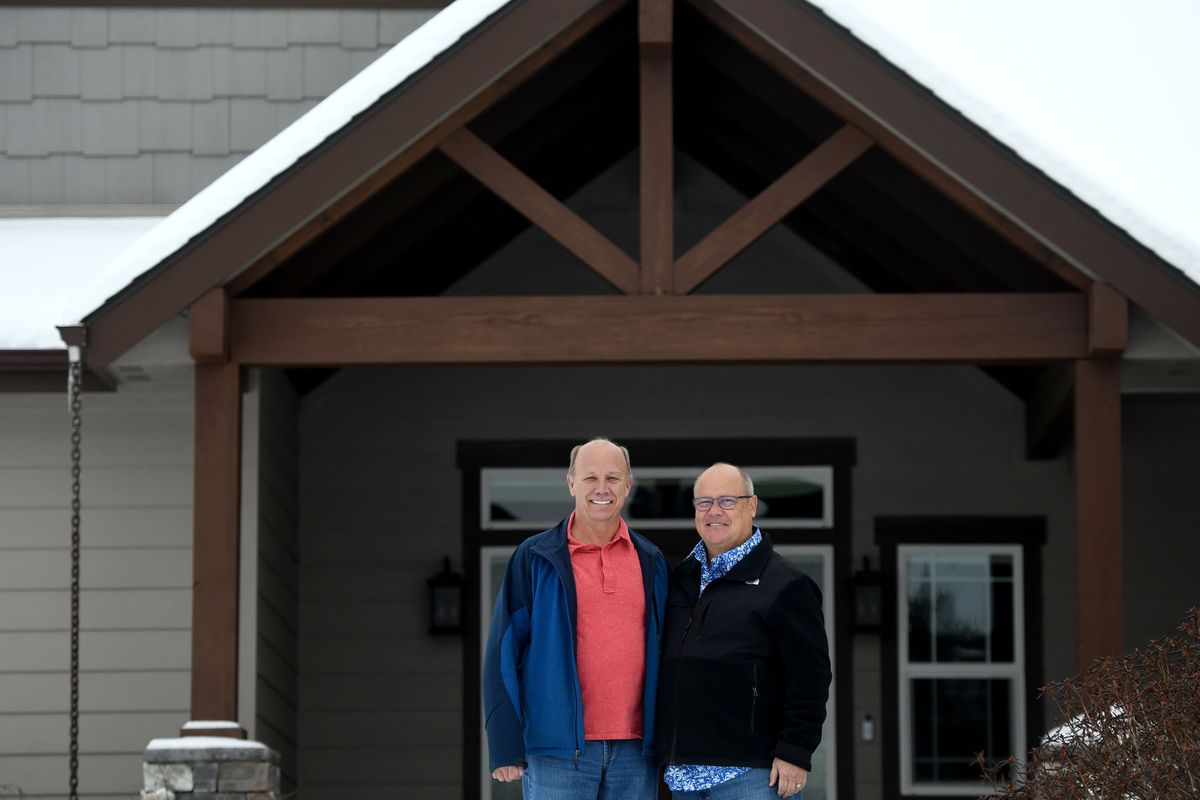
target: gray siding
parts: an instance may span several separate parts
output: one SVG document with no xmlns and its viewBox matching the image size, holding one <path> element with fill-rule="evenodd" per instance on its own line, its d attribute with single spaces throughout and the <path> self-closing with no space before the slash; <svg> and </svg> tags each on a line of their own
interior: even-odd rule
<svg viewBox="0 0 1200 800">
<path fill-rule="evenodd" d="M 1143 646 L 1152 639 L 1176 633 L 1188 609 L 1200 606 L 1200 579 L 1196 573 L 1200 560 L 1200 454 L 1200 397 L 1181 395 L 1124 397 L 1123 423 L 1125 522 L 1125 640 L 1127 649 Z"/>
<path fill-rule="evenodd" d="M 258 529 L 257 605 L 255 663 L 255 737 L 280 753 L 285 792 L 295 788 L 297 777 L 296 753 L 298 730 L 298 586 L 299 576 L 297 423 L 298 401 L 287 379 L 278 371 L 261 371 L 261 414 L 259 420 Z"/>
<path fill-rule="evenodd" d="M 187 719 L 189 702 L 191 567 L 192 398 L 183 386 L 180 391 L 97 394 L 84 396 L 81 639 L 81 794 L 87 797 L 129 796 L 139 791 L 141 753 L 150 738 L 172 734 Z M 65 797 L 67 789 L 70 543 L 68 418 L 63 395 L 0 395 L 0 784 L 18 785 L 27 797 Z"/>
<path fill-rule="evenodd" d="M 67 9 L 0 6 L 0 205 L 181 204 L 318 102 L 431 16 L 432 10 Z"/>
</svg>

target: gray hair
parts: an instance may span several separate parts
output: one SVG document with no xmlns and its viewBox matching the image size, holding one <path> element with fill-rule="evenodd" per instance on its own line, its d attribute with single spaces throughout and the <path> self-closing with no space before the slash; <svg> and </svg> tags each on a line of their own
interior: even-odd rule
<svg viewBox="0 0 1200 800">
<path fill-rule="evenodd" d="M 618 448 L 624 457 L 628 477 L 632 479 L 632 472 L 630 456 L 627 448 L 605 437 L 594 437 L 586 442 L 576 445 L 571 449 L 569 457 L 568 476 L 573 476 L 577 453 L 584 445 L 596 442 L 604 442 L 612 445 Z"/>
<path fill-rule="evenodd" d="M 754 495 L 754 488 L 752 479 L 745 470 L 738 466 L 727 462 L 715 462 L 699 474 L 693 484 L 693 493 L 700 476 L 712 469 L 720 466 L 732 468 L 738 473 L 743 483 L 744 488 L 743 492 L 747 495 Z"/>
</svg>

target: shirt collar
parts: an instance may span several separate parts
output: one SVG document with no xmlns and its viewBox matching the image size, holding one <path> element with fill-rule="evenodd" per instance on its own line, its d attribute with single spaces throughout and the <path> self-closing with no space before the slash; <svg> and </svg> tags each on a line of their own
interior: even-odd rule
<svg viewBox="0 0 1200 800">
<path fill-rule="evenodd" d="M 593 548 L 600 549 L 599 545 L 592 544 L 579 541 L 572 535 L 573 523 L 576 511 L 572 511 L 567 523 L 567 539 L 569 552 L 573 553 L 580 549 Z M 605 543 L 604 548 L 621 539 L 626 541 L 632 543 L 627 524 L 623 518 L 619 517 L 619 523 L 617 531 L 609 542 Z"/>
<path fill-rule="evenodd" d="M 715 557 L 710 565 L 708 561 L 706 548 L 703 540 L 698 542 L 690 554 L 701 564 L 701 588 L 705 587 L 712 581 L 724 576 L 741 560 L 762 541 L 762 534 L 756 526 L 752 535 L 740 545 Z"/>
</svg>

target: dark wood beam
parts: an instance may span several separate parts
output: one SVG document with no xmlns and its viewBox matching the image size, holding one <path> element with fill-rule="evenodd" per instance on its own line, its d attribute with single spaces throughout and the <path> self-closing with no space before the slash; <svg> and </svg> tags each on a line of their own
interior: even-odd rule
<svg viewBox="0 0 1200 800">
<path fill-rule="evenodd" d="M 641 52 L 669 56 L 672 50 L 673 32 L 673 0 L 638 0 L 638 22 L 639 44 Z"/>
<path fill-rule="evenodd" d="M 191 714 L 192 720 L 237 721 L 240 499 L 241 475 L 241 369 L 237 363 L 198 363 L 195 368 L 195 435 L 194 456 Z"/>
<path fill-rule="evenodd" d="M 809 154 L 681 257 L 676 264 L 676 289 L 681 293 L 690 292 L 776 224 L 853 162 L 873 144 L 872 139 L 852 125 L 847 125 Z"/>
<path fill-rule="evenodd" d="M 1108 284 L 1093 284 L 1089 290 L 1089 351 L 1093 358 L 1121 357 L 1126 347 L 1128 336 L 1128 303 L 1125 297 Z"/>
<path fill-rule="evenodd" d="M 946 362 L 967 363 L 1067 361 L 1087 357 L 1087 299 L 1074 293 L 1038 295 L 966 294 L 935 295 L 671 296 L 478 297 L 234 300 L 232 359 L 246 365 L 300 367 L 387 364 L 766 362 Z"/>
<path fill-rule="evenodd" d="M 1098 658 L 1119 655 L 1124 651 L 1123 628 L 1123 597 L 1120 362 L 1115 359 L 1085 359 L 1075 364 L 1075 455 L 1077 533 L 1076 538 L 1077 577 L 1077 668 L 1082 673 Z"/>
<path fill-rule="evenodd" d="M 639 0 L 640 92 L 640 258 L 640 291 L 645 294 L 674 294 L 674 222 L 673 215 L 674 193 L 674 147 L 672 73 L 672 0 Z"/>
<path fill-rule="evenodd" d="M 194 361 L 198 363 L 223 363 L 228 361 L 229 343 L 229 295 L 222 287 L 217 287 L 202 296 L 191 305 L 189 312 L 189 352 Z"/>
<path fill-rule="evenodd" d="M 446 138 L 439 146 L 443 153 L 620 290 L 627 294 L 638 290 L 638 265 L 622 250 L 488 145 L 466 129 L 460 129 Z"/>
</svg>

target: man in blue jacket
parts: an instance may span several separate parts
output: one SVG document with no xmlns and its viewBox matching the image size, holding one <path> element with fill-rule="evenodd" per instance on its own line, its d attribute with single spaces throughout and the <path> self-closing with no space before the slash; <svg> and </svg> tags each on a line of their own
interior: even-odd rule
<svg viewBox="0 0 1200 800">
<path fill-rule="evenodd" d="M 590 798 L 652 799 L 656 796 L 655 701 L 667 574 L 666 559 L 650 541 L 630 530 L 620 515 L 633 483 L 628 451 L 610 440 L 594 439 L 571 450 L 566 486 L 575 500 L 575 511 L 558 525 L 523 542 L 512 555 L 496 602 L 484 662 L 484 703 L 491 775 L 499 781 L 521 780 L 526 800 Z"/>
</svg>

